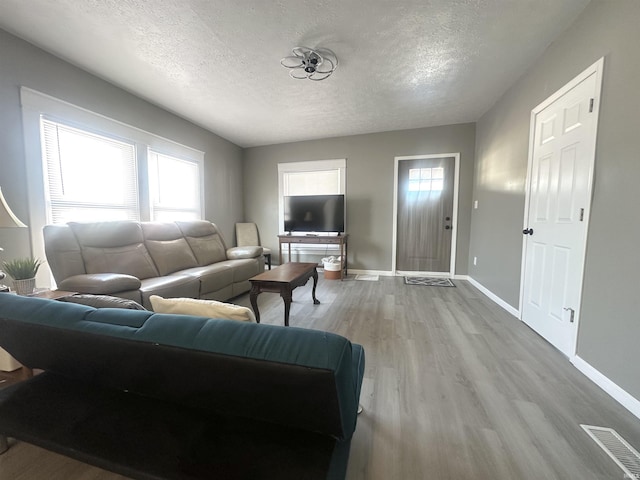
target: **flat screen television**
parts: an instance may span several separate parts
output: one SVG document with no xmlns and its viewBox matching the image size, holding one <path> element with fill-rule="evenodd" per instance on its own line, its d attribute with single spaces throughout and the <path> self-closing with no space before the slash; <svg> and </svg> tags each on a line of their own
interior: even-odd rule
<svg viewBox="0 0 640 480">
<path fill-rule="evenodd" d="M 345 199 L 343 194 L 338 194 L 334 195 L 284 196 L 284 230 L 289 233 L 296 232 L 335 232 L 340 233 L 344 232 L 345 206 Z"/>
</svg>

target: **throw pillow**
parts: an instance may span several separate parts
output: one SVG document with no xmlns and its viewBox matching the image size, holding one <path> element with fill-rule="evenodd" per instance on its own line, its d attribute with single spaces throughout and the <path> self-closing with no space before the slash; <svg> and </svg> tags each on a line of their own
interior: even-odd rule
<svg viewBox="0 0 640 480">
<path fill-rule="evenodd" d="M 104 295 L 81 294 L 77 294 L 72 296 L 62 298 L 61 301 L 81 304 L 91 306 L 95 308 L 117 308 L 139 310 L 146 310 L 142 305 L 132 300 L 112 296 Z"/>
<path fill-rule="evenodd" d="M 212 300 L 195 299 L 187 298 L 165 298 L 155 295 L 151 295 L 150 300 L 154 312 L 158 313 L 177 314 L 200 316 L 211 318 L 220 318 L 241 321 L 255 322 L 255 316 L 252 310 L 246 307 L 226 303 Z"/>
</svg>

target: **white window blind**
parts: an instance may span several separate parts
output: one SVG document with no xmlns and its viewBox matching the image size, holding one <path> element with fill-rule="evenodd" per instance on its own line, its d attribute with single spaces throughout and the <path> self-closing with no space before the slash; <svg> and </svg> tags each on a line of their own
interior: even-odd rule
<svg viewBox="0 0 640 480">
<path fill-rule="evenodd" d="M 165 221 L 201 219 L 200 164 L 194 161 L 173 157 L 149 150 L 148 154 L 149 166 L 149 183 L 151 214 L 151 219 L 157 221 Z"/>
<path fill-rule="evenodd" d="M 340 175 L 341 171 L 340 168 L 329 170 L 297 171 L 283 172 L 284 188 L 284 196 L 310 195 L 337 194 L 343 193 L 341 189 Z"/>
<path fill-rule="evenodd" d="M 65 223 L 69 221 L 95 221 L 128 219 L 139 220 L 139 204 L 136 153 L 135 144 L 77 129 L 73 127 L 42 118 L 41 123 L 43 161 L 45 173 L 45 197 L 48 223 Z"/>
</svg>

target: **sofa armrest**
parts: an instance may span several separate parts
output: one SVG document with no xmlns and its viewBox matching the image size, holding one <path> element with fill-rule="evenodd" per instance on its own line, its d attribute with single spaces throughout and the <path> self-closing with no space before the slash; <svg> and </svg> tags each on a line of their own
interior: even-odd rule
<svg viewBox="0 0 640 480">
<path fill-rule="evenodd" d="M 227 249 L 226 254 L 228 259 L 239 259 L 256 258 L 260 257 L 263 253 L 263 248 L 260 246 L 246 246 L 244 247 L 234 247 Z"/>
<path fill-rule="evenodd" d="M 136 290 L 140 288 L 142 282 L 137 278 L 131 275 L 112 273 L 100 273 L 98 274 L 85 274 L 68 277 L 58 284 L 59 289 L 82 293 L 95 294 L 108 294 L 130 290 Z"/>
</svg>

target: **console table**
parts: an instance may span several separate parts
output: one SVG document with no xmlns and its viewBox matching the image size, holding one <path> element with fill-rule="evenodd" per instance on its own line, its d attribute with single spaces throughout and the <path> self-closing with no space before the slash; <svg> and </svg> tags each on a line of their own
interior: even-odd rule
<svg viewBox="0 0 640 480">
<path fill-rule="evenodd" d="M 287 244 L 288 246 L 288 261 L 291 262 L 291 244 L 315 244 L 336 245 L 340 245 L 341 271 L 341 279 L 345 278 L 347 274 L 348 235 L 345 232 L 344 234 L 333 236 L 311 235 L 290 235 L 286 234 L 278 235 L 279 243 L 279 258 L 280 264 L 283 264 L 282 245 Z"/>
</svg>

